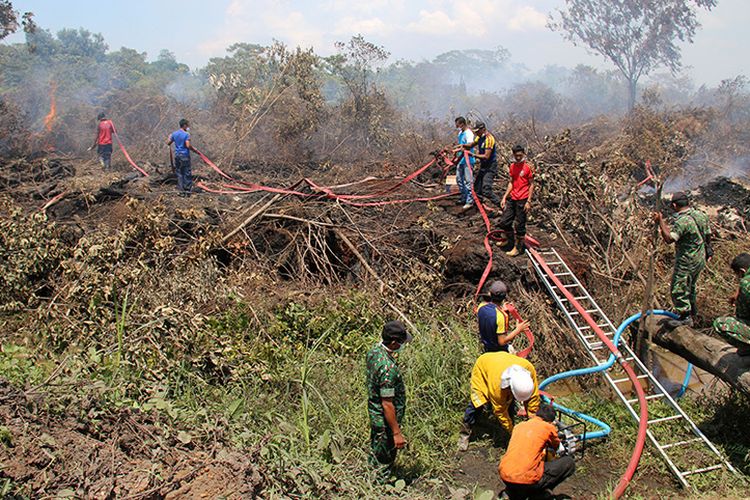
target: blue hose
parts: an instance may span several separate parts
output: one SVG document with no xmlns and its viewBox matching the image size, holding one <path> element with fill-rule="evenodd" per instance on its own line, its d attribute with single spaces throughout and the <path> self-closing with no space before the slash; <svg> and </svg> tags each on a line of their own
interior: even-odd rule
<svg viewBox="0 0 750 500">
<path fill-rule="evenodd" d="M 676 398 L 681 398 L 686 392 L 688 388 L 692 374 L 693 369 L 693 365 L 690 363 L 688 363 L 685 375 L 680 391 L 676 394 Z"/>
<path fill-rule="evenodd" d="M 593 367 L 572 370 L 560 373 L 547 378 L 539 386 L 539 390 L 542 390 L 551 383 L 571 377 L 596 373 L 607 370 L 614 365 L 616 359 L 614 354 L 610 354 L 606 362 Z M 554 407 L 567 414 L 582 419 L 599 426 L 602 430 L 593 432 L 579 437 L 579 439 L 593 439 L 606 437 L 611 431 L 611 427 L 604 423 L 590 416 L 564 407 L 554 402 Z M 614 346 L 618 345 L 621 337 L 626 328 L 643 316 L 640 312 L 631 316 L 621 323 L 616 331 L 612 342 Z M 648 315 L 662 315 L 677 319 L 677 315 L 671 312 L 662 310 L 652 310 L 645 313 Z M 684 393 L 693 365 L 689 365 L 682 391 Z"/>
</svg>

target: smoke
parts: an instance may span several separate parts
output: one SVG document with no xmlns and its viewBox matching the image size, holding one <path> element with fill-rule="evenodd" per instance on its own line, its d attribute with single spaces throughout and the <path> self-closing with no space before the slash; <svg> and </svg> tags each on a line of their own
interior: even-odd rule
<svg viewBox="0 0 750 500">
<path fill-rule="evenodd" d="M 664 192 L 689 191 L 707 184 L 713 180 L 722 177 L 743 179 L 741 180 L 750 181 L 750 156 L 743 156 L 726 162 L 720 163 L 709 160 L 690 160 L 678 174 L 667 179 L 664 185 Z"/>
<path fill-rule="evenodd" d="M 212 101 L 206 79 L 193 74 L 188 73 L 181 75 L 167 84 L 164 90 L 165 94 L 181 104 L 189 104 L 194 107 L 201 110 L 206 110 L 210 108 Z"/>
</svg>

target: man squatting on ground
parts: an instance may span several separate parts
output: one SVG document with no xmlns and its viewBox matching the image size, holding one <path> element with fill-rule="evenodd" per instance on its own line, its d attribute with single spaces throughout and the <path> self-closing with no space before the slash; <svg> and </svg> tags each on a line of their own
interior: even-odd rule
<svg viewBox="0 0 750 500">
<path fill-rule="evenodd" d="M 469 149 L 468 164 L 464 152 L 464 145 L 470 145 L 469 148 L 473 147 L 474 139 L 474 135 L 472 131 L 468 126 L 465 118 L 460 116 L 455 119 L 455 125 L 459 129 L 458 140 L 458 146 L 453 150 L 454 154 L 459 154 L 460 156 L 457 164 L 456 179 L 459 190 L 460 198 L 457 204 L 462 204 L 464 209 L 468 209 L 472 207 L 474 203 L 472 195 L 473 170 L 474 160 L 471 154 L 472 150 Z"/>
<path fill-rule="evenodd" d="M 509 257 L 517 256 L 523 252 L 526 229 L 527 216 L 530 211 L 534 190 L 533 178 L 534 174 L 533 167 L 525 161 L 525 150 L 522 146 L 518 145 L 511 148 L 515 161 L 509 165 L 510 180 L 505 193 L 501 201 L 501 207 L 503 211 L 500 217 L 498 225 L 499 229 L 505 231 L 506 239 L 511 233 L 515 221 L 515 229 L 514 246 L 510 251 L 506 252 Z M 507 240 L 499 240 L 498 245 L 503 246 L 507 245 Z"/>
<path fill-rule="evenodd" d="M 554 422 L 556 413 L 550 404 L 542 404 L 534 416 L 516 426 L 510 439 L 507 449 L 498 466 L 498 471 L 506 487 L 504 496 L 512 500 L 538 496 L 546 491 L 550 497 L 552 490 L 575 472 L 575 459 L 571 456 L 565 456 L 549 461 L 544 461 L 548 447 L 562 454 L 563 447 L 558 436 L 558 430 Z"/>
<path fill-rule="evenodd" d="M 190 151 L 194 149 L 191 144 L 189 129 L 189 123 L 187 119 L 181 119 L 179 123 L 179 129 L 170 134 L 167 141 L 168 148 L 174 143 L 174 165 L 178 188 L 181 196 L 189 196 L 192 191 L 192 177 Z"/>
<path fill-rule="evenodd" d="M 105 113 L 101 112 L 98 116 L 99 122 L 97 128 L 97 134 L 94 144 L 88 149 L 91 150 L 96 147 L 100 164 L 107 171 L 111 165 L 111 158 L 113 150 L 112 137 L 114 130 L 113 122 L 107 119 Z"/>
<path fill-rule="evenodd" d="M 483 203 L 488 199 L 493 203 L 496 208 L 500 207 L 501 201 L 499 197 L 494 193 L 493 186 L 494 180 L 498 173 L 498 169 L 495 138 L 486 128 L 485 123 L 479 122 L 474 130 L 476 136 L 472 143 L 464 146 L 464 149 L 471 151 L 472 148 L 476 147 L 478 152 L 468 152 L 470 157 L 478 159 L 480 163 L 479 169 L 474 174 L 475 178 L 474 183 L 474 191 L 476 195 Z"/>
<path fill-rule="evenodd" d="M 713 323 L 713 330 L 731 344 L 737 348 L 737 354 L 743 356 L 750 356 L 750 253 L 741 253 L 734 258 L 730 265 L 732 270 L 739 280 L 739 286 L 737 291 L 730 299 L 730 303 L 735 305 L 735 316 L 716 318 Z"/>
<path fill-rule="evenodd" d="M 534 366 L 528 360 L 506 352 L 490 352 L 480 355 L 473 368 L 471 378 L 471 400 L 465 412 L 458 442 L 458 451 L 466 451 L 473 428 L 479 415 L 487 405 L 491 406 L 493 412 L 503 429 L 510 435 L 513 430 L 513 423 L 509 410 L 514 400 L 523 403 L 528 415 L 535 413 L 540 405 L 537 376 Z"/>
<path fill-rule="evenodd" d="M 514 338 L 528 327 L 528 322 L 524 321 L 518 323 L 515 329 L 508 333 L 510 317 L 506 305 L 506 300 L 508 288 L 504 282 L 498 280 L 491 283 L 477 308 L 477 316 L 480 339 L 484 352 L 495 352 L 502 351 L 509 352 L 509 347 Z"/>
<path fill-rule="evenodd" d="M 386 472 L 396 459 L 397 450 L 406 447 L 406 442 L 400 428 L 405 412 L 406 406 L 405 385 L 396 361 L 401 348 L 413 338 L 407 332 L 405 326 L 399 321 L 390 321 L 383 326 L 382 341 L 368 352 L 366 358 L 368 409 L 371 431 L 371 452 L 370 461 L 372 465 L 382 467 Z"/>
<path fill-rule="evenodd" d="M 682 192 L 677 192 L 672 195 L 671 205 L 676 215 L 671 227 L 668 227 L 661 213 L 656 211 L 653 216 L 659 227 L 662 237 L 667 244 L 675 243 L 675 259 L 671 287 L 671 295 L 675 314 L 679 314 L 679 319 L 667 321 L 668 325 L 673 328 L 680 326 L 692 326 L 698 313 L 696 303 L 696 286 L 699 275 L 713 254 L 711 247 L 711 231 L 707 215 L 701 211 L 690 207 L 687 195 Z"/>
</svg>

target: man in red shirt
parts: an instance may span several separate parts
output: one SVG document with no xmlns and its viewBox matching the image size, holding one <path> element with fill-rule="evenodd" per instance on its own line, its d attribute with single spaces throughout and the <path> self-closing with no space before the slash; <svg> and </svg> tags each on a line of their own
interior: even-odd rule
<svg viewBox="0 0 750 500">
<path fill-rule="evenodd" d="M 97 134 L 95 142 L 91 147 L 90 150 L 96 147 L 100 163 L 105 170 L 109 169 L 111 164 L 111 158 L 113 149 L 112 140 L 112 136 L 114 132 L 114 127 L 111 121 L 107 119 L 105 113 L 100 113 L 98 116 L 99 123 L 97 129 Z"/>
<path fill-rule="evenodd" d="M 542 404 L 533 417 L 515 426 L 506 451 L 499 464 L 498 471 L 506 487 L 504 497 L 512 499 L 525 499 L 529 497 L 536 497 L 545 492 L 551 493 L 552 490 L 575 472 L 575 459 L 571 456 L 564 456 L 547 462 L 543 461 L 549 447 L 561 454 L 563 450 L 554 421 L 556 413 L 550 404 Z"/>
<path fill-rule="evenodd" d="M 519 145 L 515 145 L 512 150 L 515 161 L 509 167 L 510 181 L 501 202 L 502 213 L 498 222 L 499 229 L 504 230 L 506 235 L 511 234 L 515 220 L 515 230 L 514 247 L 505 254 L 512 257 L 523 253 L 527 216 L 530 210 L 534 189 L 533 178 L 534 174 L 533 167 L 525 161 L 525 149 Z M 503 245 L 506 244 L 501 240 L 498 244 Z"/>
</svg>

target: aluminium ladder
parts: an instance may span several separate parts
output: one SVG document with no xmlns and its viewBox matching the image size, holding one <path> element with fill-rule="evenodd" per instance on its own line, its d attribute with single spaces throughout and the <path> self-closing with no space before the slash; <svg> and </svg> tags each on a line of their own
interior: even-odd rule
<svg viewBox="0 0 750 500">
<path fill-rule="evenodd" d="M 725 469 L 736 474 L 736 470 L 682 409 L 654 375 L 634 353 L 626 342 L 621 342 L 618 347 L 624 358 L 632 367 L 639 381 L 645 382 L 646 402 L 649 406 L 649 413 L 656 412 L 659 416 L 648 420 L 647 436 L 683 487 L 690 488 L 687 477 L 720 469 Z M 547 275 L 542 267 L 526 250 L 536 272 L 571 326 L 588 354 L 597 365 L 607 363 L 610 353 L 607 347 L 592 330 L 590 326 Z M 617 329 L 554 248 L 537 251 L 558 279 L 593 319 L 611 341 Z M 639 423 L 639 414 L 635 406 L 638 402 L 631 381 L 616 362 L 609 370 L 601 372 L 618 397 L 623 401 L 632 417 Z M 696 462 L 700 463 L 697 468 L 692 468 Z M 660 442 L 669 439 L 665 445 Z"/>
</svg>

